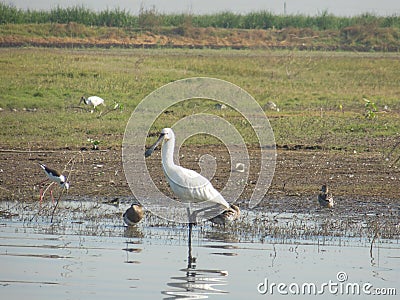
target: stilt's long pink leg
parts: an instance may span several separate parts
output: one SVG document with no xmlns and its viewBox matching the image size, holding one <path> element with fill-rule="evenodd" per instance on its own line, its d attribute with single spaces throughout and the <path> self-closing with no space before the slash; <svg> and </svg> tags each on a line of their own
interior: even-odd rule
<svg viewBox="0 0 400 300">
<path fill-rule="evenodd" d="M 41 205 L 43 198 L 43 188 L 40 188 L 40 196 L 39 201 Z"/>
<path fill-rule="evenodd" d="M 42 198 L 43 198 L 48 189 L 55 183 L 53 182 L 51 182 L 47 187 L 42 194 Z M 52 192 L 50 192 L 51 194 L 52 196 Z"/>
<path fill-rule="evenodd" d="M 43 198 L 44 195 L 43 190 L 43 184 L 48 180 L 46 179 L 44 180 L 39 183 L 40 190 L 39 201 L 41 205 Z"/>
</svg>

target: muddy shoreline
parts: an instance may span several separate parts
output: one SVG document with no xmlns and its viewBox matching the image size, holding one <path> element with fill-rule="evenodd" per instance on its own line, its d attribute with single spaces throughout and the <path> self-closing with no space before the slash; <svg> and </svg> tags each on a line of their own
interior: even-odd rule
<svg viewBox="0 0 400 300">
<path fill-rule="evenodd" d="M 272 183 L 259 206 L 274 210 L 304 211 L 317 206 L 316 197 L 322 184 L 328 183 L 337 201 L 337 209 L 345 207 L 358 211 L 357 203 L 366 206 L 382 205 L 400 210 L 399 184 L 400 171 L 397 166 L 390 166 L 379 153 L 368 152 L 362 153 L 352 153 L 340 151 L 300 150 L 278 150 L 275 171 Z M 43 150 L 33 151 L 0 151 L 0 188 L 0 200 L 10 199 L 32 201 L 38 198 L 38 185 L 45 177 L 37 162 L 42 162 L 59 169 L 66 167 L 66 175 L 70 170 L 71 187 L 67 195 L 71 197 L 128 197 L 133 195 L 126 180 L 122 164 L 121 149 L 113 149 L 97 151 Z M 222 189 L 230 173 L 229 155 L 220 146 L 188 146 L 181 149 L 182 158 L 180 162 L 183 166 L 200 171 L 198 161 L 203 154 L 211 154 L 217 158 L 217 170 L 212 182 L 217 189 Z M 259 162 L 257 149 L 249 149 L 251 162 L 250 175 L 244 191 L 238 200 L 242 205 L 250 198 L 258 177 Z M 146 160 L 153 180 L 163 193 L 171 194 L 161 169 L 160 152 Z"/>
<path fill-rule="evenodd" d="M 367 152 L 359 154 L 339 151 L 301 150 L 278 150 L 275 173 L 267 193 L 255 208 L 249 209 L 249 201 L 258 177 L 258 149 L 249 149 L 251 164 L 249 178 L 242 194 L 236 202 L 242 210 L 242 219 L 230 228 L 245 235 L 257 233 L 261 236 L 303 236 L 309 233 L 327 236 L 358 236 L 371 238 L 375 236 L 382 238 L 400 239 L 400 204 L 399 189 L 400 171 L 398 167 L 389 165 L 378 153 Z M 68 193 L 62 193 L 62 200 L 79 200 L 100 203 L 122 203 L 117 209 L 121 223 L 123 211 L 134 198 L 124 174 L 120 149 L 74 151 L 70 150 L 49 150 L 23 151 L 0 151 L 0 201 L 15 201 L 26 210 L 39 209 L 43 205 L 50 206 L 49 212 L 53 211 L 49 193 L 44 200 L 45 204 L 39 204 L 39 184 L 46 176 L 36 162 L 42 162 L 60 169 L 68 163 L 65 174 L 69 174 L 70 188 Z M 220 146 L 189 146 L 180 148 L 180 164 L 200 172 L 199 160 L 202 155 L 210 154 L 217 158 L 217 170 L 212 180 L 213 185 L 219 190 L 223 188 L 231 169 L 228 154 Z M 161 168 L 160 151 L 156 151 L 146 162 L 154 183 L 164 193 L 173 198 Z M 335 205 L 333 209 L 320 208 L 317 197 L 322 183 L 328 183 L 334 196 Z M 146 218 L 154 226 L 166 223 L 148 211 Z M 60 189 L 56 187 L 53 192 L 56 199 L 60 196 Z M 9 218 L 7 211 L 0 211 L 2 217 Z M 289 220 L 284 219 L 288 214 L 294 217 Z M 302 216 L 307 221 L 294 216 Z M 248 214 L 258 216 L 249 218 Z"/>
</svg>

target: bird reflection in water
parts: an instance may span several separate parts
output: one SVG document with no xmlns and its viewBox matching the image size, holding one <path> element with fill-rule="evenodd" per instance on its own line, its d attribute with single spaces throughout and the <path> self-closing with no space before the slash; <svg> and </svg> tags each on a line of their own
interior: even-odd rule
<svg viewBox="0 0 400 300">
<path fill-rule="evenodd" d="M 126 247 L 121 250 L 127 251 L 126 252 L 126 258 L 125 263 L 139 263 L 141 262 L 130 258 L 130 255 L 133 255 L 136 259 L 136 254 L 141 252 L 142 250 L 142 240 L 141 240 L 144 236 L 143 232 L 135 225 L 133 226 L 127 226 L 125 229 L 124 233 L 124 237 L 131 239 L 135 239 L 134 240 L 126 241 Z"/>
<path fill-rule="evenodd" d="M 180 271 L 184 272 L 185 276 L 170 277 L 175 281 L 166 284 L 174 289 L 165 291 L 161 292 L 168 297 L 163 299 L 205 299 L 209 297 L 209 295 L 216 294 L 227 294 L 228 292 L 221 289 L 221 287 L 227 285 L 227 280 L 228 272 L 223 270 L 209 269 L 198 269 L 196 257 L 192 257 L 192 226 L 189 226 L 188 251 L 188 267 L 180 270 Z"/>
<path fill-rule="evenodd" d="M 144 236 L 144 235 L 140 227 L 134 226 L 128 226 L 126 227 L 125 227 L 123 236 L 127 238 L 143 238 Z"/>
</svg>

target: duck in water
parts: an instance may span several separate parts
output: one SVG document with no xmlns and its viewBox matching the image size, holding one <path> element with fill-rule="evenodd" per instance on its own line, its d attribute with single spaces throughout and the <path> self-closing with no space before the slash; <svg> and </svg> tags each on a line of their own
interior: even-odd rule
<svg viewBox="0 0 400 300">
<path fill-rule="evenodd" d="M 333 197 L 331 193 L 330 194 L 326 184 L 325 184 L 321 186 L 321 191 L 318 196 L 318 200 L 319 204 L 323 207 L 329 208 L 333 208 L 334 204 Z"/>
</svg>

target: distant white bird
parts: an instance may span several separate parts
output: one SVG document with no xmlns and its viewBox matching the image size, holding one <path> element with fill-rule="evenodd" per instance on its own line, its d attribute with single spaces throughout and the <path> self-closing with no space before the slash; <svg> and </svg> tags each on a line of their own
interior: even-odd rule
<svg viewBox="0 0 400 300">
<path fill-rule="evenodd" d="M 48 179 L 53 182 L 45 189 L 47 190 L 53 183 L 57 183 L 59 184 L 61 188 L 69 189 L 69 184 L 70 183 L 66 182 L 66 177 L 59 172 L 53 169 L 52 169 L 41 163 L 39 163 L 40 166 L 44 171 L 48 178 Z M 44 194 L 42 189 L 40 189 L 40 201 L 42 201 Z M 51 188 L 50 193 L 53 201 L 54 201 L 53 194 L 52 195 L 52 190 Z M 46 180 L 41 182 L 41 184 L 47 180 L 46 178 Z"/>
<path fill-rule="evenodd" d="M 164 141 L 162 148 L 162 166 L 167 180 L 171 189 L 177 197 L 183 201 L 190 202 L 198 202 L 209 201 L 215 204 L 217 204 L 229 210 L 230 209 L 230 205 L 205 177 L 194 171 L 175 164 L 173 158 L 175 143 L 175 135 L 171 128 L 164 128 L 161 132 L 160 136 L 156 142 L 144 153 L 146 157 L 150 156 L 161 141 Z M 196 223 L 195 216 L 191 215 L 189 217 L 189 224 Z"/>
<path fill-rule="evenodd" d="M 143 206 L 138 203 L 133 203 L 126 211 L 123 215 L 123 219 L 125 223 L 129 226 L 133 225 L 141 221 L 144 215 Z"/>
<path fill-rule="evenodd" d="M 97 96 L 91 96 L 87 98 L 86 99 L 83 95 L 80 100 L 79 104 L 83 102 L 86 105 L 92 105 L 95 110 L 97 106 L 101 104 L 101 105 L 105 106 L 105 104 L 104 99 L 101 98 Z M 93 111 L 94 110 L 90 111 L 93 112 Z"/>
<path fill-rule="evenodd" d="M 327 185 L 323 184 L 325 185 L 322 185 L 320 194 L 318 196 L 318 201 L 321 206 L 329 208 L 333 208 L 334 204 L 333 197 L 331 193 L 330 194 Z"/>
</svg>

